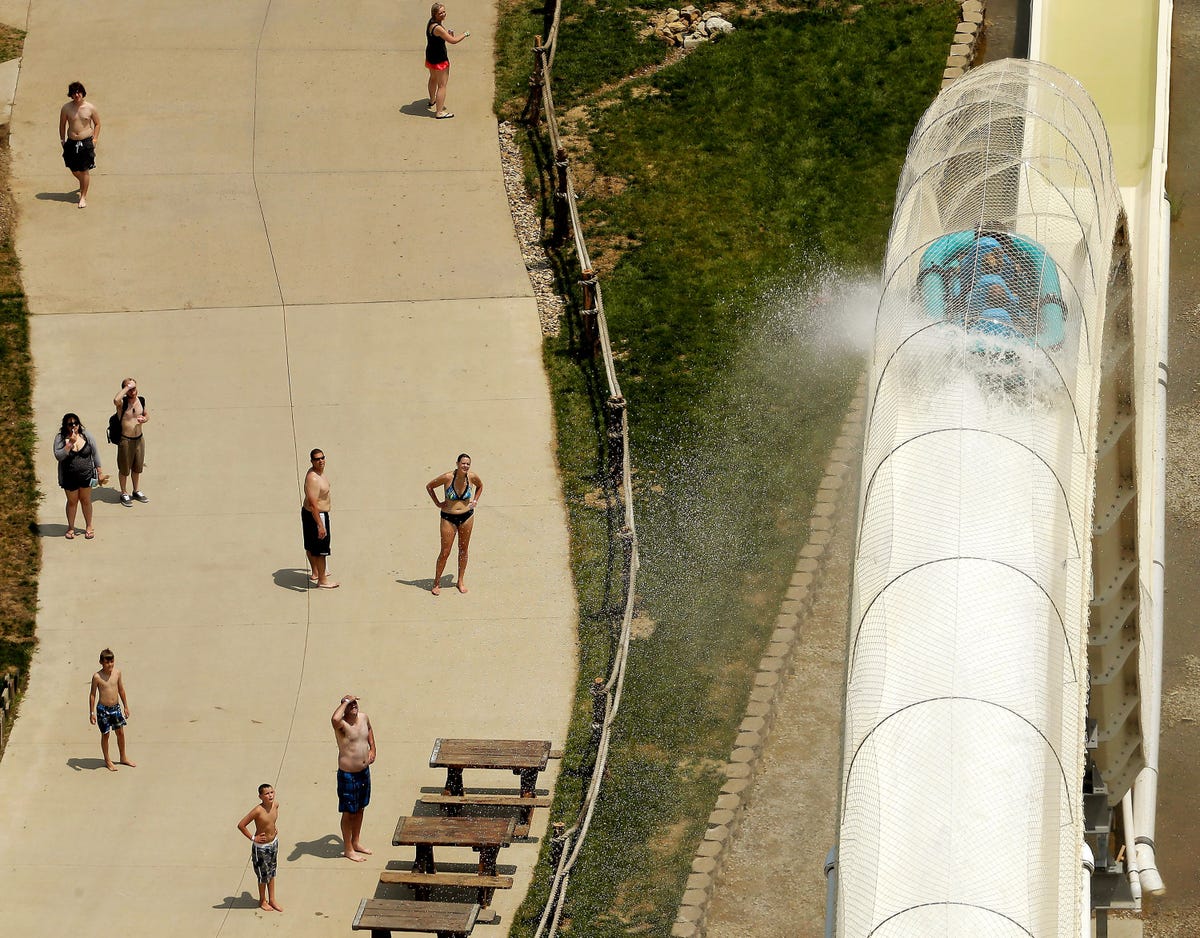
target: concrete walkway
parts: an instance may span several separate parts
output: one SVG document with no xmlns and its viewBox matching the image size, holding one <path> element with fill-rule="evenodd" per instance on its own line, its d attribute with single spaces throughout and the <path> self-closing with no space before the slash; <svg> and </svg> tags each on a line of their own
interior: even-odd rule
<svg viewBox="0 0 1200 938">
<path fill-rule="evenodd" d="M 575 682 L 575 612 L 537 314 L 505 205 L 491 99 L 493 7 L 482 0 L 451 5 L 448 24 L 474 35 L 451 51 L 450 122 L 426 113 L 422 30 L 428 7 L 371 0 L 214 0 L 201 4 L 114 0 L 86 10 L 63 0 L 3 1 L 0 14 L 29 30 L 11 127 L 19 249 L 31 311 L 43 546 L 38 649 L 20 718 L 0 769 L 0 886 L 7 932 L 69 936 L 99 929 L 125 934 L 340 936 L 388 860 L 413 858 L 389 843 L 395 821 L 444 776 L 426 766 L 435 735 L 564 738 Z M 121 377 L 136 375 L 149 407 L 145 505 L 121 508 L 113 488 L 98 490 L 95 541 L 67 540 L 50 444 L 63 411 L 76 411 L 100 440 Z M 360 693 L 380 746 L 363 838 L 376 854 L 363 865 L 340 859 L 330 714 L 344 692 Z M 439 522 L 423 486 L 465 450 L 487 485 L 475 526 L 468 594 L 429 595 Z M 324 448 L 333 489 L 333 592 L 307 590 L 298 516 L 301 481 L 312 446 Z M 130 755 L 139 767 L 106 772 L 87 712 L 88 683 L 102 646 L 113 646 L 131 698 Z M 83 80 L 104 122 L 88 209 L 77 210 L 54 131 L 71 79 Z M 235 828 L 264 780 L 276 784 L 281 808 L 278 896 L 286 914 L 258 912 L 248 845 Z M 518 889 L 496 894 L 504 934 L 528 882 L 537 844 L 502 851 L 501 866 L 516 867 Z M 514 777 L 468 773 L 468 784 L 512 785 Z M 102 444 L 106 467 L 115 475 L 114 447 Z"/>
</svg>

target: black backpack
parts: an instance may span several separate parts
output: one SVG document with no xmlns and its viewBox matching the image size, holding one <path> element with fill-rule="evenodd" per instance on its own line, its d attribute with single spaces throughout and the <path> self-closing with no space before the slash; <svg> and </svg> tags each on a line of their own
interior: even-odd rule
<svg viewBox="0 0 1200 938">
<path fill-rule="evenodd" d="M 128 398 L 125 398 L 122 405 L 122 409 L 120 413 L 115 413 L 110 416 L 106 433 L 106 437 L 109 442 L 118 446 L 122 438 L 122 421 L 124 413 L 128 405 Z M 146 405 L 145 397 L 139 396 L 138 398 L 144 410 Z"/>
</svg>

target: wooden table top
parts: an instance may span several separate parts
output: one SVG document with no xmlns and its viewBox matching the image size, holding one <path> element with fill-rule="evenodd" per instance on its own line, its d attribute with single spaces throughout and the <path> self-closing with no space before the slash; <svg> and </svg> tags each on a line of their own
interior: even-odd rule
<svg viewBox="0 0 1200 938">
<path fill-rule="evenodd" d="M 443 932 L 455 932 L 468 933 L 474 928 L 479 912 L 479 905 L 472 903 L 453 903 L 369 898 L 362 900 L 352 925 L 352 930 L 388 929 L 399 928 L 406 931 Z"/>
<path fill-rule="evenodd" d="M 516 818 L 445 817 L 437 816 L 423 817 L 401 816 L 398 822 L 392 841 L 394 846 L 415 845 L 466 846 L 471 847 L 506 846 L 513 840 Z"/>
<path fill-rule="evenodd" d="M 430 767 L 459 768 L 529 769 L 545 770 L 552 744 L 545 740 L 497 740 L 438 738 L 434 744 L 429 763 Z"/>
</svg>

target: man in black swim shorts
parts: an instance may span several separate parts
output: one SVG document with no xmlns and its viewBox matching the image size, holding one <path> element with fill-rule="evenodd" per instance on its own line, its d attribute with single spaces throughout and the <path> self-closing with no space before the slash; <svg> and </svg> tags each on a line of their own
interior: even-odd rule
<svg viewBox="0 0 1200 938">
<path fill-rule="evenodd" d="M 330 553 L 330 518 L 331 502 L 329 481 L 324 476 L 326 461 L 324 452 L 318 448 L 310 452 L 311 467 L 306 474 L 304 482 L 304 499 L 301 510 L 301 517 L 305 551 L 309 562 L 309 583 L 323 589 L 334 589 L 340 585 L 327 576 L 327 559 Z"/>
<path fill-rule="evenodd" d="M 64 163 L 80 184 L 78 208 L 85 208 L 90 181 L 90 171 L 95 168 L 95 145 L 98 141 L 100 130 L 100 120 L 96 108 L 85 100 L 86 90 L 81 82 L 75 81 L 68 86 L 69 101 L 60 109 L 59 137 L 62 142 Z"/>
</svg>

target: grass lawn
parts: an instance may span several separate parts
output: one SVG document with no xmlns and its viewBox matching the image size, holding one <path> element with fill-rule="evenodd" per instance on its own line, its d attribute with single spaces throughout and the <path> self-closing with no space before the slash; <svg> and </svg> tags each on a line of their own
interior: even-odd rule
<svg viewBox="0 0 1200 938">
<path fill-rule="evenodd" d="M 37 579 L 40 566 L 40 545 L 34 532 L 38 494 L 33 465 L 34 428 L 31 418 L 31 367 L 26 306 L 13 241 L 15 210 L 7 187 L 9 162 L 6 132 L 0 142 L 0 375 L 0 450 L 6 454 L 5 472 L 0 474 L 0 673 L 13 664 L 26 674 L 33 647 L 37 596 Z M 0 26 L 0 61 L 19 56 L 23 33 Z"/>
<path fill-rule="evenodd" d="M 640 613 L 601 801 L 568 894 L 563 932 L 589 936 L 668 935 L 762 652 L 806 530 L 817 483 L 863 364 L 854 353 L 826 340 L 821 318 L 842 306 L 820 302 L 824 284 L 876 277 L 890 224 L 895 186 L 912 128 L 937 91 L 957 16 L 954 0 L 795 3 L 728 14 L 738 31 L 666 66 L 666 47 L 637 36 L 648 15 L 623 0 L 565 0 L 553 85 L 580 195 L 583 228 L 598 271 L 630 421 L 642 566 L 638 584 Z M 555 397 L 560 463 L 572 527 L 572 557 L 582 616 L 579 702 L 553 815 L 571 824 L 590 769 L 588 684 L 608 670 L 621 595 L 620 556 L 603 483 L 602 377 L 569 328 L 546 342 L 545 357 Z M 546 32 L 540 7 L 514 5 L 502 10 L 497 75 L 498 113 L 513 119 L 524 106 L 533 34 Z M 531 192 L 548 205 L 546 142 L 534 134 L 526 139 Z M 549 883 L 544 864 L 511 933 L 531 936 Z M 829 845 L 810 845 L 818 863 Z"/>
</svg>

